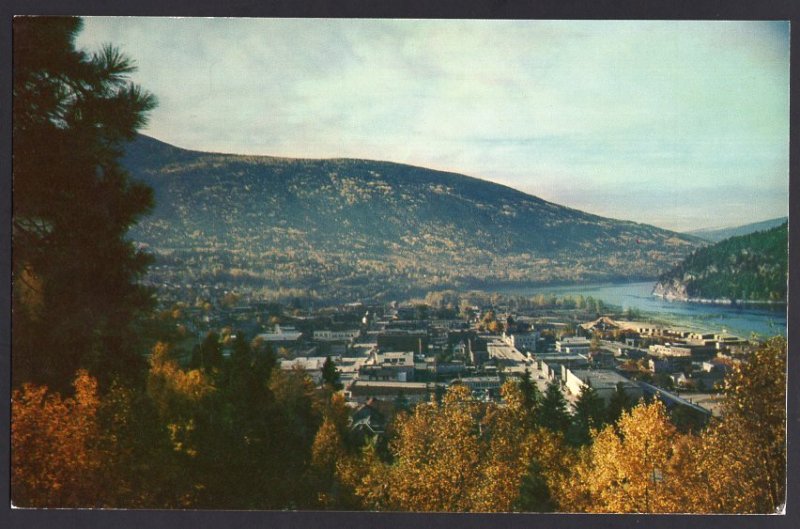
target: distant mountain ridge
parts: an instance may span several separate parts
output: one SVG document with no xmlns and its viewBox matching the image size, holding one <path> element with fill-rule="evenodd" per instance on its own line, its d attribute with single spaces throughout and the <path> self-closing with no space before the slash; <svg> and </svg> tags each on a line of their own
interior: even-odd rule
<svg viewBox="0 0 800 529">
<path fill-rule="evenodd" d="M 282 289 L 319 297 L 379 297 L 429 289 L 464 288 L 490 284 L 616 280 L 654 278 L 700 244 L 699 239 L 647 225 L 609 219 L 554 204 L 508 187 L 467 176 L 389 162 L 346 159 L 315 160 L 205 153 L 177 148 L 143 135 L 128 146 L 123 163 L 132 176 L 153 186 L 157 202 L 152 214 L 131 230 L 131 238 L 152 248 L 159 260 L 151 275 L 154 282 L 169 285 L 187 277 L 197 284 L 276 291 Z"/>
<path fill-rule="evenodd" d="M 729 238 L 710 246 L 696 250 L 683 261 L 660 277 L 652 293 L 666 298 L 688 301 L 731 302 L 785 302 L 787 290 L 788 256 L 788 224 L 784 223 L 772 229 Z"/>
<path fill-rule="evenodd" d="M 693 230 L 686 233 L 711 242 L 718 242 L 731 237 L 745 235 L 756 232 L 767 230 L 779 226 L 788 221 L 788 217 L 780 217 L 778 218 L 732 227 L 716 228 L 712 228 Z"/>
</svg>

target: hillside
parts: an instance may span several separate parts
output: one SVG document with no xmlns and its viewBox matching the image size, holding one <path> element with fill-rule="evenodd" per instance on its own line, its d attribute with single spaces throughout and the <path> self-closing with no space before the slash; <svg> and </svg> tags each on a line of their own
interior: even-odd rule
<svg viewBox="0 0 800 529">
<path fill-rule="evenodd" d="M 787 216 L 739 226 L 714 229 L 703 229 L 687 232 L 687 234 L 701 238 L 710 242 L 718 242 L 731 237 L 745 235 L 756 232 L 767 230 L 782 225 L 788 221 Z"/>
<path fill-rule="evenodd" d="M 442 288 L 467 288 L 494 284 L 655 278 L 660 271 L 671 266 L 699 244 L 698 239 L 646 225 L 609 219 L 560 206 L 507 187 L 457 174 L 387 162 L 347 159 L 317 160 L 217 154 L 183 150 L 141 135 L 128 149 L 123 162 L 134 178 L 143 180 L 155 189 L 156 210 L 131 231 L 131 238 L 150 247 L 158 259 L 150 280 L 162 285 L 193 283 L 219 288 L 247 287 L 268 293 L 281 289 L 301 296 L 313 292 L 322 297 L 377 297 Z"/>
<path fill-rule="evenodd" d="M 711 246 L 696 250 L 682 262 L 660 277 L 653 293 L 671 299 L 687 300 L 698 299 L 784 302 L 786 298 L 788 259 L 788 223 L 778 227 L 742 236 L 730 238 Z"/>
</svg>

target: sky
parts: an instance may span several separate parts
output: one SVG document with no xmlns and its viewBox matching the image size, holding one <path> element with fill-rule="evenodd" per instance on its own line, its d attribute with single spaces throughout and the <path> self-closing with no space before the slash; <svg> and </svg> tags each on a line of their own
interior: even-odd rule
<svg viewBox="0 0 800 529">
<path fill-rule="evenodd" d="M 456 172 L 500 183 L 560 204 L 609 217 L 647 223 L 677 231 L 738 225 L 788 215 L 789 157 L 789 22 L 385 20 L 325 19 L 234 19 L 87 17 L 76 45 L 89 51 L 111 42 L 135 60 L 139 68 L 131 79 L 157 96 L 159 103 L 143 133 L 179 147 L 206 151 L 311 158 L 360 158 L 391 161 Z"/>
</svg>

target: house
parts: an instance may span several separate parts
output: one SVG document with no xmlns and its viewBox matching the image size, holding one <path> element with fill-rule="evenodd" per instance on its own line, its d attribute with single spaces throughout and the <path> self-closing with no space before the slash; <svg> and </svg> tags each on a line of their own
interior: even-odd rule
<svg viewBox="0 0 800 529">
<path fill-rule="evenodd" d="M 387 424 L 387 416 L 379 408 L 380 401 L 374 397 L 370 397 L 365 403 L 357 407 L 353 413 L 349 416 L 349 434 L 356 445 L 360 445 L 373 438 L 384 434 Z"/>
</svg>

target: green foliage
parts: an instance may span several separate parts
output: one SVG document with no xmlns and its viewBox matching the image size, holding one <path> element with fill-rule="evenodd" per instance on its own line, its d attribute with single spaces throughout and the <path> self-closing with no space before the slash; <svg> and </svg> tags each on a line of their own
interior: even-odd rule
<svg viewBox="0 0 800 529">
<path fill-rule="evenodd" d="M 598 430 L 605 425 L 606 413 L 606 407 L 604 402 L 591 385 L 583 386 L 575 404 L 575 410 L 572 419 L 572 423 L 568 437 L 573 444 L 580 445 L 588 444 L 591 440 L 591 430 Z"/>
<path fill-rule="evenodd" d="M 770 301 L 778 302 L 786 300 L 788 264 L 788 223 L 772 229 L 727 239 L 711 246 L 696 250 L 677 265 L 659 278 L 659 283 L 667 288 L 674 288 L 675 284 L 685 288 L 686 296 L 694 298 Z"/>
<path fill-rule="evenodd" d="M 522 394 L 524 407 L 530 411 L 532 416 L 535 416 L 538 412 L 543 397 L 537 386 L 532 380 L 530 370 L 526 368 L 519 383 L 520 390 Z"/>
<path fill-rule="evenodd" d="M 339 380 L 339 374 L 335 364 L 329 356 L 327 356 L 322 368 L 322 379 L 323 383 L 336 390 L 340 390 L 343 386 Z"/>
<path fill-rule="evenodd" d="M 610 398 L 606 411 L 606 422 L 609 424 L 614 424 L 619 420 L 623 413 L 632 409 L 635 403 L 631 397 L 627 395 L 622 383 L 618 383 L 615 391 Z"/>
<path fill-rule="evenodd" d="M 521 482 L 518 498 L 514 503 L 514 511 L 527 512 L 551 512 L 555 510 L 555 504 L 540 462 L 536 459 L 532 459 Z"/>
<path fill-rule="evenodd" d="M 74 41 L 82 26 L 81 19 L 62 17 L 19 17 L 14 20 L 13 133 L 14 187 L 13 222 L 13 263 L 14 289 L 13 370 L 15 386 L 26 380 L 45 384 L 56 390 L 68 390 L 71 377 L 79 367 L 89 369 L 105 387 L 113 377 L 137 378 L 145 367 L 136 348 L 137 335 L 131 323 L 140 311 L 150 306 L 150 294 L 137 283 L 150 259 L 125 238 L 127 229 L 152 207 L 152 191 L 145 185 L 132 181 L 119 162 L 124 144 L 133 138 L 155 104 L 154 97 L 128 81 L 134 63 L 110 45 L 92 55 L 75 48 Z"/>
<path fill-rule="evenodd" d="M 564 433 L 570 425 L 570 416 L 567 408 L 567 404 L 558 381 L 553 379 L 547 386 L 545 393 L 540 405 L 537 420 L 539 425 L 552 431 Z"/>
</svg>

